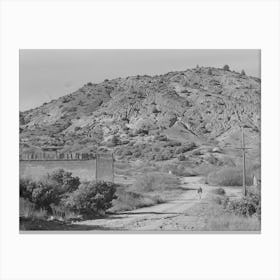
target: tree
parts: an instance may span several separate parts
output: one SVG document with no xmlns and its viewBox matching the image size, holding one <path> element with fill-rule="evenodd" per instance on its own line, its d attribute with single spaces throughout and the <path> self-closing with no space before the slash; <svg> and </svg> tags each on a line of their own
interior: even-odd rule
<svg viewBox="0 0 280 280">
<path fill-rule="evenodd" d="M 246 74 L 244 70 L 242 70 L 241 73 L 241 75 L 245 76 Z"/>
<path fill-rule="evenodd" d="M 210 67 L 207 72 L 208 75 L 212 75 L 212 69 Z"/>
<path fill-rule="evenodd" d="M 114 135 L 111 140 L 114 147 L 115 146 L 119 144 L 119 137 L 115 135 Z"/>
<path fill-rule="evenodd" d="M 229 64 L 228 66 L 227 64 L 223 66 L 223 70 L 227 71 L 231 71 L 230 70 Z"/>
</svg>

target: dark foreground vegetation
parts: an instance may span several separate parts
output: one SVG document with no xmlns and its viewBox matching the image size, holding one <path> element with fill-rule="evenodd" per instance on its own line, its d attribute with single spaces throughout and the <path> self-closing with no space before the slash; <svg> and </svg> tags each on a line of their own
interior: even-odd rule
<svg viewBox="0 0 280 280">
<path fill-rule="evenodd" d="M 62 169 L 59 169 L 37 181 L 29 179 L 20 179 L 20 216 L 22 222 L 32 220 L 51 221 L 55 220 L 60 221 L 66 221 L 84 219 L 98 217 L 104 215 L 105 211 L 112 206 L 112 200 L 116 198 L 116 189 L 118 185 L 108 182 L 82 182 L 81 184 L 79 177 L 73 177 L 71 172 L 67 172 Z"/>
<path fill-rule="evenodd" d="M 155 172 L 151 172 L 141 176 L 137 176 L 134 184 L 130 186 L 108 182 L 98 181 L 89 181 L 81 182 L 79 178 L 72 176 L 72 173 L 60 169 L 48 174 L 37 180 L 26 178 L 20 178 L 20 228 L 23 230 L 73 230 L 78 229 L 71 222 L 89 219 L 95 219 L 106 216 L 107 213 L 130 210 L 153 205 L 164 202 L 167 197 L 169 198 L 183 191 L 179 187 L 179 180 L 177 176 Z"/>
</svg>

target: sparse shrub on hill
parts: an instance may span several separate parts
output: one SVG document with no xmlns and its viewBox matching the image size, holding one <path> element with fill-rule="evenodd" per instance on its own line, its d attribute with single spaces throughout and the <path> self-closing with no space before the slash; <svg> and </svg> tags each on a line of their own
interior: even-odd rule
<svg viewBox="0 0 280 280">
<path fill-rule="evenodd" d="M 178 141 L 172 140 L 167 141 L 166 144 L 165 142 L 163 146 L 166 147 L 177 147 L 182 145 L 182 143 Z"/>
<path fill-rule="evenodd" d="M 113 145 L 113 147 L 118 145 L 120 142 L 120 140 L 118 136 L 116 135 L 114 135 L 111 140 L 109 144 L 111 144 L 112 147 Z"/>
<path fill-rule="evenodd" d="M 246 74 L 244 70 L 242 70 L 241 73 L 242 76 L 245 76 Z"/>
<path fill-rule="evenodd" d="M 212 69 L 210 67 L 207 72 L 208 75 L 212 75 L 213 73 L 212 74 Z"/>
<path fill-rule="evenodd" d="M 168 139 L 166 135 L 157 135 L 153 138 L 156 140 L 161 141 L 167 141 Z"/>
<path fill-rule="evenodd" d="M 187 152 L 192 150 L 197 147 L 195 143 L 192 142 L 188 144 L 183 144 L 183 146 L 182 147 L 178 147 L 175 152 L 177 153 L 175 154 L 179 154 Z"/>
<path fill-rule="evenodd" d="M 231 71 L 230 70 L 229 64 L 228 66 L 227 64 L 223 66 L 223 70 L 227 71 Z"/>
<path fill-rule="evenodd" d="M 178 156 L 178 160 L 181 161 L 185 161 L 186 158 L 185 155 L 181 154 Z"/>
</svg>

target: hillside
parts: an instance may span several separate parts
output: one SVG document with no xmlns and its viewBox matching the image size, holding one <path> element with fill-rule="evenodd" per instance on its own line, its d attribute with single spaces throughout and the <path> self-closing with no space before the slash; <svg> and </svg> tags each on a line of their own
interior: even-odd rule
<svg viewBox="0 0 280 280">
<path fill-rule="evenodd" d="M 98 84 L 88 83 L 76 91 L 31 110 L 20 112 L 20 142 L 21 152 L 32 151 L 40 151 L 41 147 L 56 146 L 62 152 L 81 152 L 114 151 L 117 158 L 137 159 L 155 161 L 188 161 L 192 164 L 200 165 L 204 163 L 209 163 L 213 165 L 236 165 L 239 160 L 239 152 L 235 148 L 240 146 L 240 125 L 245 126 L 246 141 L 252 148 L 248 158 L 255 163 L 259 162 L 261 101 L 261 83 L 260 79 L 221 69 L 205 67 L 198 67 L 184 71 L 170 72 L 164 75 L 150 76 L 146 75 L 108 80 Z"/>
</svg>

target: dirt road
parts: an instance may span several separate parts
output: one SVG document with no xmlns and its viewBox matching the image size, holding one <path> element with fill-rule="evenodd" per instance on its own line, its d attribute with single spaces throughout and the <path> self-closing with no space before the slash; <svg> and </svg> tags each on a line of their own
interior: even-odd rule
<svg viewBox="0 0 280 280">
<path fill-rule="evenodd" d="M 77 223 L 80 225 L 91 226 L 98 226 L 112 230 L 148 231 L 162 230 L 167 231 L 174 231 L 183 230 L 187 231 L 192 230 L 197 230 L 203 226 L 203 218 L 198 215 L 192 215 L 188 213 L 188 210 L 198 203 L 204 203 L 206 195 L 213 187 L 200 183 L 202 177 L 185 177 L 181 179 L 181 185 L 186 191 L 181 196 L 174 200 L 164 203 L 149 207 L 146 207 L 130 211 L 122 212 L 117 214 L 113 214 L 105 218 L 85 221 Z M 201 186 L 204 192 L 200 201 L 197 195 L 197 188 Z M 234 197 L 239 190 L 229 190 L 229 196 L 231 192 Z"/>
</svg>

